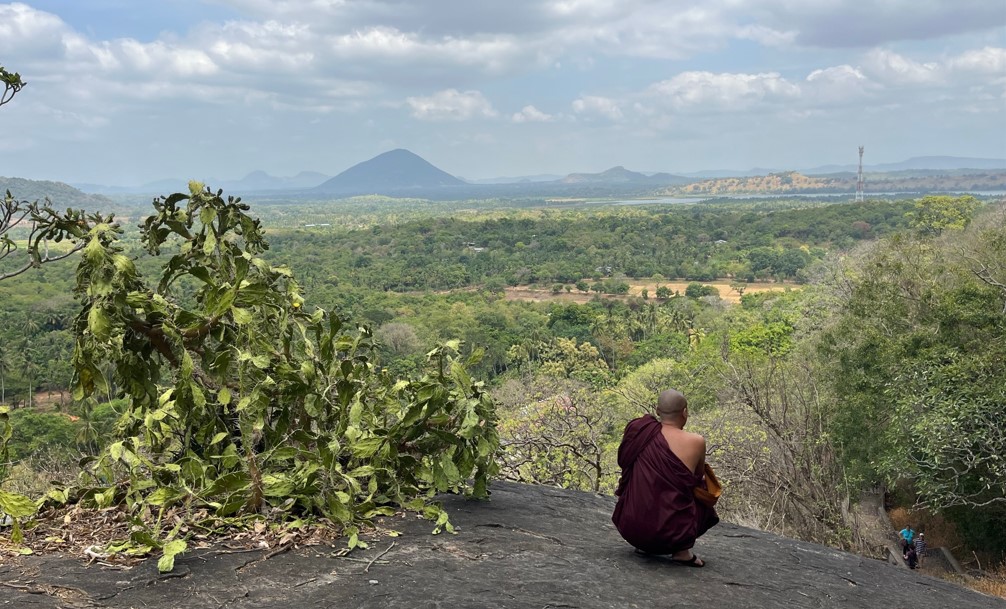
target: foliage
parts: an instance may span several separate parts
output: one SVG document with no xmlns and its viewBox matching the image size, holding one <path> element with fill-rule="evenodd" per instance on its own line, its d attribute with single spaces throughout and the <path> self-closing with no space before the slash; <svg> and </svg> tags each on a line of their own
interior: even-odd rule
<svg viewBox="0 0 1006 609">
<path fill-rule="evenodd" d="M 980 203 L 974 196 L 968 195 L 956 197 L 945 195 L 931 195 L 916 200 L 914 211 L 909 213 L 910 225 L 922 234 L 937 235 L 946 230 L 962 230 L 967 226 Z"/>
<path fill-rule="evenodd" d="M 894 239 L 870 252 L 836 287 L 843 296 L 841 312 L 821 343 L 825 360 L 833 363 L 828 375 L 845 407 L 834 411 L 832 430 L 848 464 L 863 477 L 873 475 L 890 483 L 910 479 L 919 503 L 934 510 L 960 514 L 954 506 L 968 507 L 973 522 L 993 522 L 1006 511 L 1006 466 L 1001 458 L 1006 446 L 1001 424 L 1004 414 L 1006 378 L 1001 363 L 1006 357 L 1006 320 L 1003 316 L 1003 293 L 994 275 L 1006 262 L 1005 253 L 997 246 L 1006 236 L 1002 210 L 993 211 L 962 233 L 946 225 L 938 237 L 925 234 Z"/>
<path fill-rule="evenodd" d="M 27 84 L 21 79 L 20 74 L 16 72 L 12 73 L 8 71 L 2 66 L 0 66 L 0 81 L 4 86 L 4 90 L 0 97 L 0 107 L 10 102 L 17 93 Z"/>
<path fill-rule="evenodd" d="M 722 459 L 729 464 L 725 478 L 736 484 L 747 505 L 744 510 L 761 527 L 841 547 L 848 547 L 841 504 L 847 498 L 842 463 L 827 430 L 825 416 L 831 399 L 815 367 L 805 356 L 787 357 L 773 347 L 762 351 L 747 348 L 731 351 L 723 368 L 724 390 L 721 394 L 721 423 L 727 423 L 721 433 L 729 444 L 740 450 L 725 451 Z M 763 436 L 761 455 L 751 439 Z M 757 466 L 756 474 L 752 476 L 751 466 Z"/>
<path fill-rule="evenodd" d="M 611 209 L 599 205 L 553 208 L 540 201 L 441 202 L 376 200 L 259 205 L 273 247 L 252 252 L 240 226 L 218 238 L 219 221 L 210 221 L 219 252 L 207 248 L 202 209 L 227 203 L 192 203 L 192 193 L 168 207 L 159 199 L 154 225 L 105 227 L 113 235 L 98 244 L 102 260 L 83 260 L 85 316 L 75 324 L 88 348 L 93 392 L 66 411 L 77 417 L 69 446 L 97 455 L 79 492 L 84 501 L 126 501 L 142 533 L 132 548 L 162 548 L 179 537 L 169 516 L 201 513 L 229 524 L 245 517 L 325 515 L 311 498 L 330 493 L 351 513 L 347 536 L 366 512 L 401 505 L 382 486 L 367 505 L 372 480 L 407 490 L 392 439 L 370 459 L 356 456 L 357 441 L 391 438 L 427 386 L 437 397 L 429 402 L 423 453 L 411 455 L 422 479 L 411 485 L 423 497 L 435 486 L 434 458 L 455 446 L 445 429 L 463 422 L 473 399 L 485 413 L 484 389 L 466 391 L 445 362 L 461 360 L 470 376 L 487 380 L 499 402 L 505 477 L 605 491 L 616 481 L 614 455 L 624 421 L 651 410 L 658 392 L 671 386 L 683 390 L 691 403 L 689 428 L 707 435 L 711 461 L 729 490 L 721 506 L 730 520 L 850 547 L 840 502 L 877 482 L 900 480 L 912 500 L 954 495 L 985 502 L 997 472 L 999 397 L 1003 314 L 1006 308 L 1006 236 L 1001 215 L 981 213 L 965 230 L 907 231 L 915 200 L 823 205 L 805 200 L 727 202 Z M 65 387 L 72 340 L 69 266 L 49 264 L 0 285 L 0 390 L 11 404 L 29 403 L 34 389 Z M 742 306 L 678 296 L 661 283 L 666 275 L 701 283 L 728 276 Z M 590 302 L 522 302 L 503 298 L 503 287 L 524 282 L 597 292 Z M 941 510 L 950 518 L 969 516 L 968 537 L 995 541 L 996 503 L 978 508 L 963 504 Z M 628 275 L 654 277 L 657 299 L 607 298 L 602 293 L 621 291 Z M 745 282 L 758 276 L 807 280 L 811 284 L 785 293 L 751 293 Z M 339 427 L 359 397 L 360 437 L 352 441 Z M 435 351 L 432 370 L 425 356 L 432 346 L 453 339 L 462 341 Z M 339 345 L 328 363 L 319 353 L 326 340 Z M 169 230 L 160 248 L 150 249 L 151 232 Z M 361 319 L 377 328 L 373 337 L 345 319 Z M 130 376 L 136 366 L 147 368 L 150 385 Z M 122 414 L 119 433 L 106 448 L 113 420 Z M 27 232 L 9 232 L 23 254 Z M 238 259 L 248 266 L 244 282 L 236 281 Z M 260 488 L 260 513 L 246 499 Z M 301 228 L 303 221 L 331 223 L 332 227 Z M 283 261 L 296 267 L 298 281 L 280 267 Z M 324 463 L 338 463 L 344 477 L 336 477 Z M 98 235 L 77 225 L 77 239 Z M 310 309 L 300 297 L 337 314 Z M 145 277 L 169 278 L 149 287 Z M 322 412 L 319 424 L 304 412 Z"/>
<path fill-rule="evenodd" d="M 527 483 L 542 484 L 585 490 L 612 492 L 615 482 L 615 456 L 620 428 L 616 422 L 619 418 L 604 396 L 583 382 L 538 375 L 507 380 L 492 392 L 500 409 L 501 473 L 504 478 Z"/>
<path fill-rule="evenodd" d="M 675 205 L 647 208 L 522 209 L 505 215 L 492 209 L 446 217 L 428 216 L 403 220 L 401 204 L 385 214 L 383 226 L 361 224 L 358 209 L 341 224 L 331 211 L 324 221 L 334 226 L 323 228 L 286 227 L 271 234 L 278 261 L 321 270 L 304 279 L 308 288 L 344 284 L 375 291 L 445 290 L 499 283 L 510 285 L 539 284 L 547 287 L 574 284 L 580 292 L 625 293 L 625 277 L 649 277 L 658 275 L 705 283 L 724 276 L 751 281 L 757 278 L 799 279 L 803 270 L 829 250 L 885 235 L 906 225 L 911 201 L 822 204 L 804 202 L 796 209 L 779 209 L 770 203 L 751 208 L 735 202 L 731 205 Z M 277 221 L 288 223 L 289 209 L 286 205 Z M 475 242 L 480 251 L 474 252 L 470 244 Z"/>
<path fill-rule="evenodd" d="M 689 298 L 701 298 L 701 297 L 718 295 L 719 293 L 715 287 L 695 282 L 692 282 L 686 287 L 685 296 Z"/>
<path fill-rule="evenodd" d="M 486 483 L 496 470 L 493 458 L 497 444 L 494 410 L 480 382 L 472 381 L 458 355 L 458 343 L 442 345 L 429 352 L 431 370 L 420 379 L 397 381 L 374 368 L 374 343 L 367 327 L 354 328 L 322 309 L 307 311 L 298 284 L 288 269 L 271 265 L 259 256 L 267 247 L 258 221 L 245 214 L 249 206 L 192 182 L 189 193 L 154 200 L 154 212 L 142 226 L 142 242 L 151 257 L 170 252 L 156 285 L 149 285 L 117 241 L 122 229 L 106 221 L 89 227 L 77 275 L 77 293 L 83 306 L 75 322 L 75 399 L 105 393 L 111 379 L 126 402 L 119 425 L 120 436 L 95 458 L 80 488 L 62 494 L 101 507 L 122 503 L 137 516 L 171 510 L 190 519 L 203 512 L 222 519 L 254 514 L 278 517 L 323 517 L 344 527 L 351 547 L 357 545 L 356 524 L 403 507 L 422 509 L 437 520 L 437 530 L 449 526 L 446 514 L 425 501 L 437 492 L 468 490 L 477 497 L 487 496 Z M 180 529 L 176 525 L 159 542 L 166 558 Z"/>
<path fill-rule="evenodd" d="M 23 536 L 21 525 L 21 520 L 34 515 L 37 510 L 36 504 L 27 496 L 0 489 L 0 515 L 10 516 L 12 529 L 11 538 L 14 543 L 21 543 Z M 14 432 L 9 420 L 9 408 L 0 405 L 0 481 L 6 480 L 9 473 L 8 469 L 10 461 L 8 444 Z"/>
<path fill-rule="evenodd" d="M 28 457 L 41 450 L 52 448 L 68 452 L 72 451 L 75 442 L 76 426 L 70 416 L 64 413 L 42 412 L 26 408 L 11 411 L 9 422 L 14 431 L 9 441 L 9 452 L 11 460 L 20 460 Z"/>
<path fill-rule="evenodd" d="M 45 263 L 64 259 L 81 247 L 77 240 L 80 236 L 80 226 L 89 223 L 100 223 L 107 220 L 99 214 L 86 215 L 84 211 L 69 209 L 62 213 L 56 211 L 49 205 L 15 199 L 8 189 L 0 205 L 0 280 L 20 275 L 30 268 L 36 268 Z M 19 228 L 24 234 L 24 253 L 19 256 L 19 246 L 10 233 Z M 50 240 L 57 244 L 67 239 L 69 244 L 61 247 L 57 245 L 50 252 Z"/>
</svg>

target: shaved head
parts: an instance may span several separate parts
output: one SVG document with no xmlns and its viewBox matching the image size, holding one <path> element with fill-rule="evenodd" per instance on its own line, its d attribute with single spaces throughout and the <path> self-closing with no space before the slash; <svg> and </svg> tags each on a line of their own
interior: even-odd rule
<svg viewBox="0 0 1006 609">
<path fill-rule="evenodd" d="M 659 396 L 656 407 L 656 414 L 663 420 L 668 419 L 672 419 L 680 417 L 687 406 L 687 401 L 684 395 L 676 390 L 671 389 L 663 391 Z"/>
</svg>

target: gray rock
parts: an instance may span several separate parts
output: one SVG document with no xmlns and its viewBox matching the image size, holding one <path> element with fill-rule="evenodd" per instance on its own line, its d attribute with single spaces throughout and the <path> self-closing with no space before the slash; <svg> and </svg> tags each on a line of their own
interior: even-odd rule
<svg viewBox="0 0 1006 609">
<path fill-rule="evenodd" d="M 0 605 L 23 608 L 144 607 L 159 609 L 216 607 L 290 609 L 332 607 L 411 609 L 456 608 L 544 609 L 575 608 L 775 609 L 780 608 L 987 609 L 1006 606 L 1006 602 L 879 561 L 722 522 L 699 541 L 695 550 L 708 564 L 700 569 L 672 564 L 662 558 L 638 556 L 618 535 L 610 521 L 614 498 L 543 487 L 496 483 L 490 501 L 470 501 L 454 496 L 443 498 L 458 533 L 431 536 L 432 524 L 413 515 L 387 519 L 382 526 L 402 532 L 400 537 L 381 536 L 370 540 L 370 547 L 337 559 L 329 547 L 307 547 L 264 559 L 266 552 L 237 553 L 221 548 L 198 551 L 178 557 L 174 573 L 158 575 L 154 559 L 130 571 L 107 570 L 71 557 L 45 556 L 23 558 L 0 567 Z"/>
</svg>

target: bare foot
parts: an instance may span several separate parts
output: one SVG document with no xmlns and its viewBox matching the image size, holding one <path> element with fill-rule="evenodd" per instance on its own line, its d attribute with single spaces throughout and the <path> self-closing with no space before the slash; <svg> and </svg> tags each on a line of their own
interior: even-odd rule
<svg viewBox="0 0 1006 609">
<path fill-rule="evenodd" d="M 705 563 L 696 555 L 689 550 L 678 552 L 672 554 L 671 561 L 675 563 L 687 566 L 700 568 L 705 566 Z"/>
</svg>

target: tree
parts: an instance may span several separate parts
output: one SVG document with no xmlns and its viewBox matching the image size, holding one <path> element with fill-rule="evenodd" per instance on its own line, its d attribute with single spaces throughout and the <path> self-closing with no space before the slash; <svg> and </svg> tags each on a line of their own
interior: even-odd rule
<svg viewBox="0 0 1006 609">
<path fill-rule="evenodd" d="M 141 225 L 142 242 L 151 257 L 169 251 L 157 284 L 149 284 L 117 242 L 122 229 L 108 222 L 86 227 L 76 289 L 83 308 L 75 321 L 74 398 L 81 401 L 106 388 L 102 365 L 109 363 L 125 404 L 121 432 L 91 464 L 80 488 L 63 494 L 100 507 L 122 504 L 138 516 L 171 508 L 184 520 L 205 510 L 224 521 L 243 514 L 281 519 L 318 515 L 342 526 L 352 548 L 359 543 L 356 524 L 403 507 L 422 510 L 437 520 L 437 528 L 449 527 L 446 514 L 426 501 L 438 492 L 463 490 L 484 498 L 488 479 L 495 473 L 496 434 L 494 409 L 480 382 L 473 381 L 464 367 L 477 361 L 478 352 L 463 362 L 456 340 L 429 351 L 430 368 L 422 378 L 398 381 L 375 369 L 371 332 L 320 309 L 308 310 L 292 273 L 259 257 L 267 248 L 259 221 L 247 215 L 248 205 L 192 182 L 189 191 L 154 200 L 155 213 Z M 173 555 L 186 547 L 175 530 L 156 542 L 165 548 L 160 569 L 171 570 Z M 60 221 L 61 230 L 77 229 L 80 225 Z"/>
<path fill-rule="evenodd" d="M 830 363 L 827 375 L 841 403 L 856 406 L 832 413 L 830 429 L 850 470 L 865 482 L 908 483 L 921 505 L 951 516 L 973 533 L 977 546 L 1000 551 L 1006 547 L 1006 537 L 994 523 L 1006 514 L 1006 465 L 1001 456 L 1006 448 L 1001 422 L 1004 415 L 1006 376 L 1001 363 L 1006 357 L 1006 322 L 1003 315 L 1004 290 L 997 285 L 1006 257 L 1001 246 L 1006 239 L 1003 210 L 993 210 L 962 231 L 947 224 L 938 230 L 898 236 L 879 244 L 835 286 L 840 306 L 822 343 L 823 360 Z M 974 521 L 990 523 L 985 529 L 973 526 Z"/>
<path fill-rule="evenodd" d="M 967 226 L 980 203 L 974 196 L 968 195 L 953 197 L 946 195 L 930 195 L 915 201 L 915 209 L 908 214 L 911 226 L 921 234 L 928 235 L 938 235 L 946 230 L 961 230 Z"/>
<path fill-rule="evenodd" d="M 378 338 L 380 344 L 386 347 L 394 356 L 408 356 L 420 349 L 421 344 L 414 327 L 406 323 L 395 322 L 382 325 L 375 333 L 376 338 Z"/>
<path fill-rule="evenodd" d="M 597 492 L 614 490 L 616 468 L 614 455 L 617 444 L 615 417 L 603 396 L 586 383 L 569 379 L 558 379 L 544 374 L 509 380 L 493 391 L 494 399 L 499 403 L 501 418 L 501 474 L 508 479 L 526 483 L 551 485 Z"/>
</svg>

